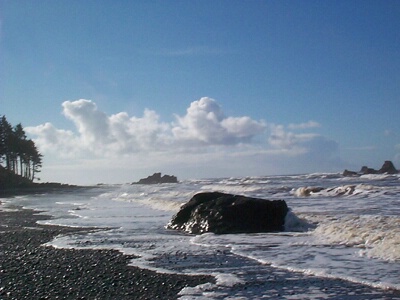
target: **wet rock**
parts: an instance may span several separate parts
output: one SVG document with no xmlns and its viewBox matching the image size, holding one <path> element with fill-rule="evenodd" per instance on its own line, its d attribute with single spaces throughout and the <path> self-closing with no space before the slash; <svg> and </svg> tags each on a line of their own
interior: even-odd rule
<svg viewBox="0 0 400 300">
<path fill-rule="evenodd" d="M 347 177 L 358 176 L 358 173 L 354 171 L 350 171 L 346 169 L 345 169 L 342 174 L 343 176 Z"/>
<path fill-rule="evenodd" d="M 228 194 L 216 192 L 197 193 L 189 202 L 182 206 L 181 210 L 177 213 L 167 225 L 167 228 L 172 229 L 179 230 L 194 234 L 201 234 L 207 232 L 211 232 L 219 234 L 237 233 L 275 232 L 284 230 L 284 225 L 285 219 L 288 209 L 286 202 L 282 200 L 274 200 L 274 201 L 237 195 Z"/>
<path fill-rule="evenodd" d="M 395 168 L 393 163 L 390 161 L 385 161 L 380 170 L 379 169 L 379 173 L 396 174 L 400 172 Z"/>
<path fill-rule="evenodd" d="M 372 168 L 366 167 L 368 166 L 363 166 L 360 171 L 359 173 L 362 174 L 377 174 L 380 173 L 376 170 Z"/>
</svg>

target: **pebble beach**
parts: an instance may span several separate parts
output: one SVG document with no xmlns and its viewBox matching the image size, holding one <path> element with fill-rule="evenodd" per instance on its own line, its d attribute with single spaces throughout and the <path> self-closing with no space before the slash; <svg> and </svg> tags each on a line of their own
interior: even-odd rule
<svg viewBox="0 0 400 300">
<path fill-rule="evenodd" d="M 216 282 L 216 277 L 206 275 L 196 276 L 160 273 L 128 265 L 136 257 L 123 254 L 117 250 L 71 249 L 56 248 L 43 245 L 59 235 L 83 234 L 99 229 L 70 227 L 36 224 L 40 220 L 49 220 L 51 216 L 40 214 L 36 211 L 9 206 L 0 213 L 0 299 L 135 299 L 196 299 L 181 294 L 183 289 Z M 270 274 L 268 281 L 258 280 L 232 286 L 232 290 L 251 290 L 251 297 L 241 299 L 400 299 L 400 291 L 375 288 L 365 285 L 337 279 L 322 278 L 275 268 L 271 266 L 263 266 Z M 171 254 L 170 262 L 179 258 Z"/>
<path fill-rule="evenodd" d="M 42 225 L 38 225 L 36 221 L 50 218 L 49 216 L 39 215 L 35 211 L 17 208 L 12 210 L 0 211 L 0 299 L 147 299 L 177 299 L 180 291 L 184 288 L 214 281 L 212 276 L 188 276 L 169 274 L 162 274 L 152 271 L 128 266 L 129 261 L 135 257 L 126 256 L 115 250 L 93 250 L 59 249 L 42 245 L 52 240 L 55 236 L 83 232 L 87 232 L 88 229 Z"/>
</svg>

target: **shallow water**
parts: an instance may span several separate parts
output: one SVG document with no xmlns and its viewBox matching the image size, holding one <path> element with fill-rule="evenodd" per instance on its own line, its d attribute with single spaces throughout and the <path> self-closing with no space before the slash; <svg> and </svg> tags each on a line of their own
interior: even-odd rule
<svg viewBox="0 0 400 300">
<path fill-rule="evenodd" d="M 261 293 L 262 284 L 250 285 L 245 291 L 235 288 L 239 283 L 252 282 L 267 283 L 282 270 L 282 276 L 288 276 L 287 271 L 316 275 L 328 278 L 339 278 L 376 287 L 400 289 L 400 177 L 387 175 L 365 176 L 358 178 L 345 178 L 338 174 L 308 174 L 308 175 L 188 180 L 178 184 L 97 186 L 91 189 L 63 193 L 18 197 L 11 202 L 56 216 L 45 223 L 72 226 L 90 226 L 108 228 L 85 235 L 59 237 L 50 244 L 57 247 L 114 248 L 140 257 L 131 261 L 133 265 L 163 272 L 194 274 L 215 274 L 219 284 L 182 290 L 182 299 L 217 299 L 229 297 L 233 299 L 250 299 Z M 203 191 L 219 191 L 269 199 L 284 199 L 292 210 L 286 221 L 286 232 L 276 233 L 223 235 L 207 234 L 193 236 L 164 229 L 174 213 L 195 194 Z M 296 294 L 306 293 L 308 298 L 322 297 L 321 292 L 309 286 Z M 272 276 L 270 266 L 276 267 L 276 274 Z"/>
</svg>

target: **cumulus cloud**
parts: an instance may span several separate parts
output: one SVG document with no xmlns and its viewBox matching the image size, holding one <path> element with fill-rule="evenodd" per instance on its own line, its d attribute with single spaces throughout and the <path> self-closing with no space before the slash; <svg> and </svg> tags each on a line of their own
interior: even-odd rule
<svg viewBox="0 0 400 300">
<path fill-rule="evenodd" d="M 127 153 L 145 150 L 153 148 L 162 148 L 168 144 L 169 137 L 170 125 L 165 123 L 160 122 L 160 117 L 156 112 L 145 108 L 145 110 L 142 117 L 129 117 L 127 113 L 123 112 L 113 115 L 109 118 L 110 124 L 110 132 L 116 145 L 116 151 L 120 152 Z"/>
<path fill-rule="evenodd" d="M 56 153 L 65 158 L 70 157 L 74 157 L 83 150 L 79 138 L 71 131 L 58 129 L 50 123 L 46 123 L 35 127 L 26 127 L 25 130 L 27 133 L 36 136 L 35 141 L 41 151 L 47 153 Z"/>
<path fill-rule="evenodd" d="M 192 102 L 187 111 L 186 115 L 182 117 L 176 115 L 177 123 L 172 129 L 173 136 L 178 141 L 189 143 L 197 143 L 207 145 L 212 145 L 235 144 L 248 141 L 253 137 L 263 132 L 266 126 L 263 121 L 256 121 L 247 116 L 243 117 L 225 117 L 220 106 L 214 99 L 204 97 L 199 100 Z"/>
<path fill-rule="evenodd" d="M 109 115 L 99 109 L 93 101 L 84 99 L 62 102 L 63 115 L 75 125 L 76 131 L 60 129 L 49 123 L 33 127 L 26 127 L 26 132 L 32 136 L 46 161 L 53 161 L 50 167 L 46 162 L 46 170 L 54 170 L 49 180 L 54 180 L 53 176 L 57 170 L 59 176 L 64 176 L 65 170 L 69 170 L 72 179 L 84 166 L 86 174 L 103 174 L 101 180 L 111 181 L 108 174 L 114 170 L 114 174 L 127 174 L 134 169 L 136 173 L 140 170 L 188 170 L 192 177 L 205 176 L 265 175 L 272 172 L 276 174 L 292 172 L 327 170 L 334 164 L 338 154 L 338 147 L 337 143 L 309 130 L 321 126 L 316 121 L 310 121 L 299 124 L 284 125 L 267 123 L 261 120 L 255 120 L 248 116 L 226 116 L 221 106 L 213 99 L 206 97 L 191 102 L 184 115 L 176 115 L 173 122 L 162 122 L 160 116 L 153 110 L 145 109 L 142 116 L 130 116 L 126 111 Z M 46 171 L 41 174 L 46 177 Z M 144 176 L 149 171 L 143 171 Z"/>
<path fill-rule="evenodd" d="M 62 105 L 63 109 L 63 113 L 69 120 L 73 121 L 81 136 L 83 142 L 87 145 L 102 143 L 109 143 L 112 138 L 110 135 L 110 127 L 109 120 L 106 114 L 98 110 L 96 104 L 91 101 L 83 99 L 75 101 L 65 101 Z"/>
<path fill-rule="evenodd" d="M 229 145 L 249 142 L 252 137 L 263 132 L 265 125 L 262 121 L 256 121 L 247 116 L 237 117 L 225 117 L 221 108 L 214 99 L 202 98 L 200 100 L 192 102 L 184 116 L 176 116 L 176 122 L 170 124 L 161 122 L 158 114 L 154 111 L 146 109 L 141 117 L 131 117 L 124 111 L 110 116 L 99 110 L 94 101 L 82 99 L 74 101 L 66 101 L 62 103 L 63 115 L 74 123 L 77 132 L 68 131 L 55 128 L 52 124 L 48 123 L 27 129 L 29 133 L 36 136 L 36 141 L 42 152 L 65 152 L 64 156 L 90 153 L 99 156 L 110 156 L 124 154 L 129 154 L 146 151 L 166 151 L 175 147 L 191 147 L 201 145 L 207 146 L 222 145 Z"/>
<path fill-rule="evenodd" d="M 142 151 L 162 145 L 166 145 L 168 133 L 170 127 L 168 124 L 160 122 L 158 114 L 151 110 L 146 109 L 142 117 L 130 117 L 126 112 L 122 112 L 109 116 L 103 112 L 98 110 L 97 106 L 93 101 L 82 99 L 75 101 L 66 101 L 62 104 L 63 108 L 63 114 L 75 124 L 79 134 L 79 140 L 86 148 L 94 153 L 111 155 L 116 154 L 124 154 Z"/>
</svg>

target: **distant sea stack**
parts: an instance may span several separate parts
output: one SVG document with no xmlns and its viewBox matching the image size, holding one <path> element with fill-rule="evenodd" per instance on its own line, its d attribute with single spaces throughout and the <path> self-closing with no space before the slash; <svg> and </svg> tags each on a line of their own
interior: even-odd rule
<svg viewBox="0 0 400 300">
<path fill-rule="evenodd" d="M 351 176 L 359 176 L 369 174 L 398 174 L 400 170 L 397 170 L 392 162 L 393 161 L 385 161 L 381 168 L 378 170 L 373 169 L 366 166 L 363 166 L 359 172 L 344 170 L 343 175 L 348 177 Z"/>
<path fill-rule="evenodd" d="M 155 173 L 152 175 L 145 178 L 140 179 L 138 182 L 134 182 L 133 184 L 152 184 L 171 183 L 178 183 L 177 177 L 173 175 L 163 175 L 162 177 L 160 171 L 159 173 Z"/>
</svg>

